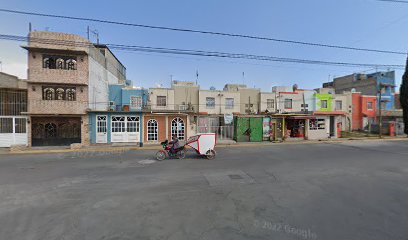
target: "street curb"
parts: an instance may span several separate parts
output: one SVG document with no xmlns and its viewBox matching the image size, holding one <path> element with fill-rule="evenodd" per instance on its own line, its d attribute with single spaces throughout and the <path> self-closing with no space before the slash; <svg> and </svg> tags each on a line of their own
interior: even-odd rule
<svg viewBox="0 0 408 240">
<path fill-rule="evenodd" d="M 297 145 L 310 144 L 333 143 L 340 143 L 358 141 L 408 141 L 408 138 L 385 138 L 381 139 L 375 138 L 372 139 L 368 138 L 349 138 L 351 139 L 337 140 L 316 140 L 310 141 L 288 142 L 275 142 L 273 143 L 269 142 L 261 143 L 263 142 L 253 143 L 244 143 L 224 144 L 220 144 L 215 147 L 219 148 L 249 147 L 252 148 L 269 146 L 284 145 Z M 0 153 L 0 155 L 11 155 L 34 154 L 40 154 L 63 153 L 70 153 L 107 152 L 116 152 L 133 151 L 154 150 L 158 150 L 163 149 L 159 146 L 146 146 L 144 147 L 109 147 L 98 149 L 89 149 L 85 148 L 81 149 L 62 149 L 40 150 L 30 150 L 18 152 L 10 152 Z"/>
</svg>

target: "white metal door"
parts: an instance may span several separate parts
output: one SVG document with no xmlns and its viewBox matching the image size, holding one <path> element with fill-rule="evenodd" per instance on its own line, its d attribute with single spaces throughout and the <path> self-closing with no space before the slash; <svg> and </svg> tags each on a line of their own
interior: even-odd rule
<svg viewBox="0 0 408 240">
<path fill-rule="evenodd" d="M 136 116 L 128 116 L 126 120 L 127 130 L 127 142 L 140 142 L 140 118 Z"/>
<path fill-rule="evenodd" d="M 9 147 L 14 144 L 21 144 L 26 145 L 28 144 L 27 127 L 27 118 L 25 117 L 6 116 L 4 117 L 0 117 L 0 147 Z"/>
<path fill-rule="evenodd" d="M 107 143 L 107 116 L 105 115 L 97 115 L 96 133 L 96 143 Z"/>
<path fill-rule="evenodd" d="M 111 137 L 111 142 L 140 142 L 140 117 L 136 116 L 112 116 Z"/>
</svg>

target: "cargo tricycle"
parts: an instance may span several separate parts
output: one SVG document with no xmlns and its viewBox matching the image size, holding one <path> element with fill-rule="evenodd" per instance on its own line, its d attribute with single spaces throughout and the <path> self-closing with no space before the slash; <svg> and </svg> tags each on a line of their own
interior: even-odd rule
<svg viewBox="0 0 408 240">
<path fill-rule="evenodd" d="M 195 150 L 197 154 L 201 156 L 205 156 L 207 159 L 211 160 L 215 158 L 216 153 L 215 149 L 216 143 L 216 134 L 214 133 L 202 133 L 191 137 L 187 140 L 186 144 Z"/>
</svg>

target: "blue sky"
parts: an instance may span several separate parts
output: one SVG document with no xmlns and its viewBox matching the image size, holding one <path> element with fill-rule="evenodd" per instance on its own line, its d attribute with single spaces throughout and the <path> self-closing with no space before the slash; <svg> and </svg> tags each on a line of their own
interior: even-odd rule
<svg viewBox="0 0 408 240">
<path fill-rule="evenodd" d="M 408 51 L 408 34 L 407 30 L 408 16 L 408 4 L 389 3 L 373 0 L 242 0 L 197 0 L 102 1 L 44 1 L 0 0 L 0 8 L 103 19 L 144 24 L 263 36 L 276 38 L 359 47 L 403 51 Z M 34 30 L 45 30 L 78 34 L 86 37 L 86 26 L 99 30 L 101 43 L 109 43 L 228 52 L 330 61 L 389 64 L 405 64 L 405 56 L 401 55 L 380 54 L 312 47 L 264 41 L 155 30 L 113 25 L 9 14 L 0 12 L 0 34 L 26 35 L 28 31 L 28 23 L 31 22 Z M 227 83 L 244 83 L 251 87 L 255 86 L 269 92 L 272 86 L 297 84 L 302 88 L 318 88 L 330 78 L 370 69 L 366 69 L 267 62 L 165 55 L 114 51 L 117 56 L 127 68 L 127 78 L 133 80 L 135 86 L 151 87 L 157 84 L 169 85 L 171 74 L 175 80 L 188 81 L 195 81 L 195 73 L 199 70 L 199 84 L 204 89 L 214 86 L 219 90 Z M 23 43 L 11 42 L 0 40 L 0 60 L 3 64 L 3 71 L 26 77 L 26 51 L 18 47 Z M 402 71 L 397 71 L 397 85 L 401 80 Z M 241 76 L 245 71 L 245 79 Z"/>
</svg>

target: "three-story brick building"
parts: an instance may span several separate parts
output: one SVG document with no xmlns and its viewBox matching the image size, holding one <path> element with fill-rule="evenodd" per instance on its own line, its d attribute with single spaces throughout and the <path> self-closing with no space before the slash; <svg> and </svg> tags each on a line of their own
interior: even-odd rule
<svg viewBox="0 0 408 240">
<path fill-rule="evenodd" d="M 30 32 L 28 46 L 22 47 L 28 50 L 28 113 L 29 117 L 28 136 L 28 145 L 36 146 L 68 145 L 74 143 L 89 144 L 89 131 L 87 110 L 106 110 L 109 102 L 108 89 L 108 84 L 124 83 L 126 78 L 125 68 L 107 47 L 103 45 L 96 45 L 77 35 L 52 32 Z"/>
</svg>

